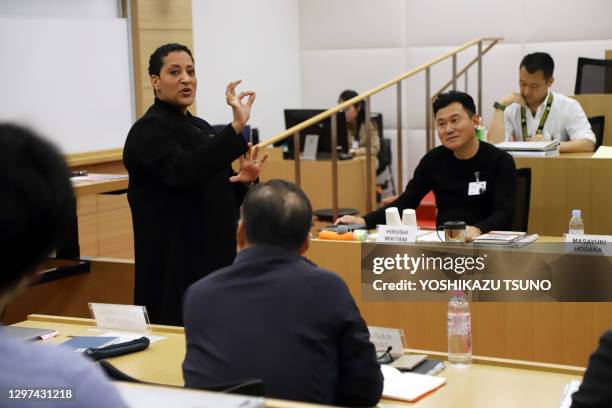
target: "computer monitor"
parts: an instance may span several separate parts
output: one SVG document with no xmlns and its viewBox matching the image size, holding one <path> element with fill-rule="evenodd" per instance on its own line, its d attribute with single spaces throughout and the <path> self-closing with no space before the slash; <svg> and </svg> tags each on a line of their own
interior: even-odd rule
<svg viewBox="0 0 612 408">
<path fill-rule="evenodd" d="M 300 131 L 300 152 L 303 151 L 305 139 L 306 135 L 318 135 L 317 158 L 330 157 L 331 153 L 331 116 L 322 121 L 308 127 Z M 288 129 L 309 119 L 325 111 L 318 109 L 285 109 L 284 113 L 286 129 Z M 348 143 L 348 138 L 344 113 L 341 112 L 337 114 L 336 126 L 337 130 L 337 142 L 338 152 L 344 153 L 348 153 L 349 148 Z M 274 145 L 286 145 L 289 153 L 288 157 L 293 157 L 293 137 L 290 136 L 284 140 Z"/>
</svg>

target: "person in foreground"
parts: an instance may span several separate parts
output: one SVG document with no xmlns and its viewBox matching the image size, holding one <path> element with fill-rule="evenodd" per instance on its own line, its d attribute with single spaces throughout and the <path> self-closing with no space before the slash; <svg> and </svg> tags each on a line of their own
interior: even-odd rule
<svg viewBox="0 0 612 408">
<path fill-rule="evenodd" d="M 42 262 L 60 242 L 75 211 L 72 188 L 63 158 L 54 147 L 23 128 L 8 124 L 0 124 L 0 257 L 2 261 L 0 277 L 0 316 L 14 296 L 25 289 L 35 276 Z M 114 387 L 108 382 L 100 370 L 82 357 L 69 350 L 56 346 L 22 343 L 7 337 L 0 325 L 0 353 L 1 357 L 0 388 L 3 394 L 0 398 L 1 406 L 35 406 L 56 407 L 64 406 L 87 407 L 125 407 Z M 39 389 L 60 389 L 70 390 L 73 399 L 46 399 L 34 404 L 32 399 L 11 400 L 9 391 Z"/>
<path fill-rule="evenodd" d="M 167 44 L 158 48 L 150 57 L 149 72 L 155 96 L 154 104 L 132 127 L 127 137 L 123 154 L 124 164 L 129 174 L 128 199 L 132 213 L 135 249 L 135 304 L 146 306 L 151 323 L 181 325 L 181 308 L 184 291 L 189 285 L 213 271 L 231 263 L 236 255 L 235 228 L 238 218 L 238 209 L 250 184 L 258 178 L 261 166 L 267 158 L 267 153 L 259 162 L 257 147 L 252 151 L 240 133 L 248 120 L 255 97 L 255 92 L 243 92 L 236 96 L 235 89 L 240 81 L 231 82 L 226 89 L 226 102 L 232 108 L 233 120 L 218 135 L 206 121 L 190 114 L 187 109 L 193 104 L 197 85 L 194 62 L 191 52 L 185 45 Z M 238 174 L 233 173 L 231 163 L 240 157 L 240 169 Z"/>
<path fill-rule="evenodd" d="M 377 224 L 385 224 L 385 210 L 389 207 L 398 207 L 400 213 L 407 208 L 416 209 L 425 195 L 433 190 L 438 208 L 437 219 L 438 227 L 447 221 L 464 221 L 467 225 L 467 240 L 471 240 L 480 234 L 494 230 L 508 230 L 513 219 L 516 188 L 516 168 L 511 156 L 490 144 L 477 140 L 475 133 L 479 120 L 472 97 L 464 92 L 451 91 L 439 95 L 434 102 L 433 107 L 438 136 L 442 145 L 431 150 L 421 159 L 403 193 L 395 201 L 362 217 L 344 216 L 337 220 L 335 224 L 365 224 L 369 228 L 375 228 Z"/>
<path fill-rule="evenodd" d="M 182 366 L 186 386 L 201 388 L 217 384 L 256 378 L 262 379 L 266 397 L 348 406 L 374 406 L 381 397 L 383 381 L 374 346 L 370 341 L 367 327 L 344 281 L 335 274 L 319 268 L 301 256 L 308 248 L 312 213 L 310 202 L 301 189 L 292 183 L 280 180 L 273 180 L 250 188 L 242 206 L 241 219 L 236 232 L 239 252 L 233 265 L 223 268 L 195 283 L 187 290 L 183 307 L 187 352 Z"/>
<path fill-rule="evenodd" d="M 612 382 L 612 331 L 606 331 L 600 339 L 598 348 L 590 357 L 586 371 L 579 389 L 572 395 L 572 408 L 584 408 L 607 407 L 612 406 L 612 387 L 609 386 Z"/>
<path fill-rule="evenodd" d="M 576 100 L 555 92 L 550 89 L 554 82 L 554 61 L 549 54 L 541 52 L 535 52 L 524 57 L 520 64 L 519 71 L 519 81 L 520 93 L 514 93 L 494 103 L 494 112 L 487 135 L 489 141 L 496 143 L 504 141 L 532 141 L 555 140 L 560 141 L 560 153 L 590 152 L 594 150 L 596 139 L 589 122 L 581 106 Z"/>
</svg>

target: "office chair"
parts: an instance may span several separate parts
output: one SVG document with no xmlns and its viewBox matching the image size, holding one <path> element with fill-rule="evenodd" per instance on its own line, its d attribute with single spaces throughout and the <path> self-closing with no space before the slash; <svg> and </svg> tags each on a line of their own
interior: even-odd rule
<svg viewBox="0 0 612 408">
<path fill-rule="evenodd" d="M 602 144 L 604 135 L 605 123 L 605 116 L 596 116 L 594 117 L 589 117 L 588 120 L 595 135 L 596 140 L 595 147 L 595 152 Z"/>
<path fill-rule="evenodd" d="M 512 224 L 510 229 L 513 231 L 521 231 L 528 232 L 528 224 L 530 204 L 531 184 L 531 168 L 521 168 L 517 170 L 517 185 L 515 201 L 515 209 Z"/>
<path fill-rule="evenodd" d="M 396 193 L 392 170 L 392 157 L 391 140 L 384 138 L 384 134 L 383 117 L 381 113 L 371 113 L 371 119 L 376 125 L 379 134 L 380 148 L 377 156 L 378 162 L 378 167 L 376 170 L 377 202 L 386 197 L 395 195 Z"/>
<path fill-rule="evenodd" d="M 579 57 L 578 59 L 577 74 L 575 86 L 575 95 L 584 94 L 599 94 L 612 93 L 612 60 L 604 60 Z"/>
<path fill-rule="evenodd" d="M 233 394 L 237 394 L 260 397 L 264 397 L 264 389 L 262 379 L 248 379 L 232 383 L 218 384 L 205 387 L 201 387 L 194 388 L 208 391 L 212 391 Z M 170 385 L 152 383 L 139 380 L 123 372 L 104 359 L 96 362 L 106 375 L 111 381 L 119 381 L 152 385 L 174 387 Z M 184 387 L 176 387 L 180 389 Z"/>
<path fill-rule="evenodd" d="M 380 149 L 377 155 L 378 163 L 378 167 L 376 170 L 376 175 L 380 174 L 384 169 L 390 162 L 391 156 L 386 156 L 382 146 L 383 138 L 383 119 L 381 113 L 372 112 L 370 117 L 375 126 L 378 131 L 379 138 L 380 142 Z"/>
</svg>

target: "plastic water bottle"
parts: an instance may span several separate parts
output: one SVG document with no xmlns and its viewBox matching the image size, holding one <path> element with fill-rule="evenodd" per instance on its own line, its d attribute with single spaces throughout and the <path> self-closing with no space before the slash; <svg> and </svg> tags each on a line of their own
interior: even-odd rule
<svg viewBox="0 0 612 408">
<path fill-rule="evenodd" d="M 479 119 L 479 123 L 475 130 L 476 138 L 481 141 L 487 141 L 486 132 L 486 130 L 482 122 L 482 117 Z"/>
<path fill-rule="evenodd" d="M 571 213 L 571 218 L 569 222 L 569 227 L 568 234 L 584 234 L 584 225 L 583 221 L 581 217 L 581 210 L 577 209 L 573 209 Z"/>
<path fill-rule="evenodd" d="M 454 290 L 453 295 L 449 301 L 448 306 L 448 318 L 447 322 L 448 336 L 448 358 L 449 364 L 456 366 L 467 366 L 471 364 L 472 360 L 471 323 L 469 305 L 462 291 L 458 290 Z"/>
</svg>

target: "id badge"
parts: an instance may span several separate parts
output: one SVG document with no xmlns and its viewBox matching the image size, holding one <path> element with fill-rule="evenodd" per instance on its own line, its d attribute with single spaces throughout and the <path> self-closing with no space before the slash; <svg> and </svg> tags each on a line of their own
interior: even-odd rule
<svg viewBox="0 0 612 408">
<path fill-rule="evenodd" d="M 481 195 L 485 193 L 486 191 L 486 181 L 480 181 L 478 182 L 471 182 L 469 183 L 468 192 L 468 196 Z"/>
</svg>

